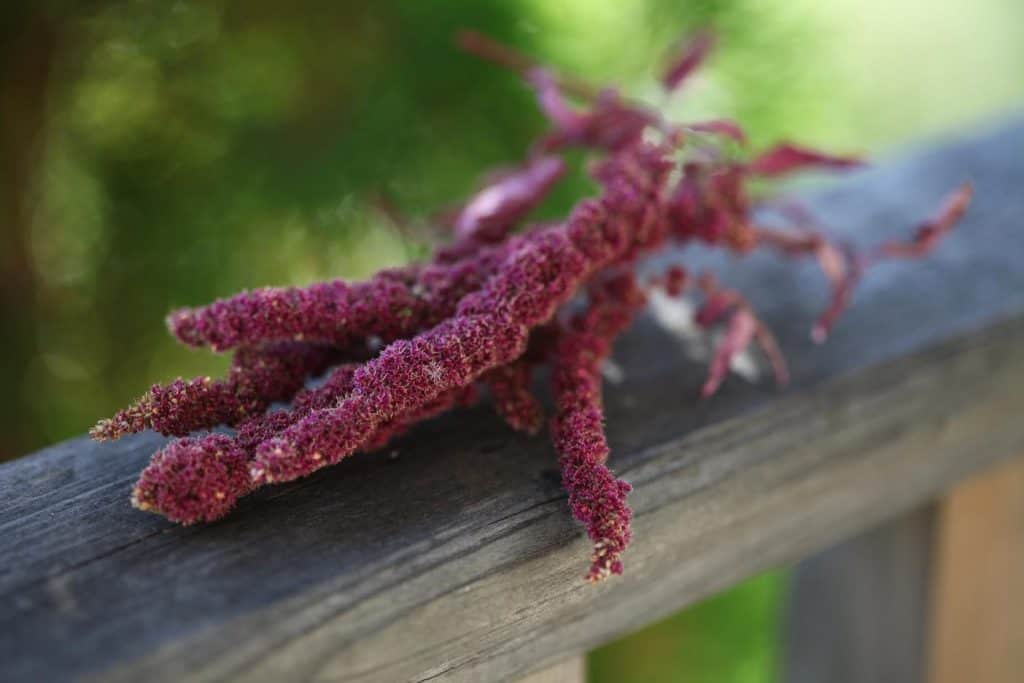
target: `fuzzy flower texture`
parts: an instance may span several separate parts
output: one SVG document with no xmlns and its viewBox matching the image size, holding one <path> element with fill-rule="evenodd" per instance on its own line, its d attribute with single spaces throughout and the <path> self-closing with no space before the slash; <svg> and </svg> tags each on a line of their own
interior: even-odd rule
<svg viewBox="0 0 1024 683">
<path fill-rule="evenodd" d="M 703 243 L 742 255 L 759 248 L 818 262 L 830 289 L 830 301 L 811 330 L 815 341 L 824 341 L 870 266 L 882 260 L 916 258 L 926 254 L 963 214 L 972 196 L 969 185 L 954 190 L 933 217 L 906 238 L 863 251 L 828 239 L 799 204 L 755 201 L 746 184 L 813 169 L 846 169 L 862 165 L 856 158 L 826 154 L 788 143 L 750 154 L 742 127 L 724 119 L 675 124 L 647 105 L 567 77 L 481 35 L 467 32 L 458 37 L 463 50 L 516 72 L 533 91 L 550 125 L 517 166 L 487 175 L 478 192 L 445 217 L 453 239 L 423 263 L 386 270 L 363 282 L 332 281 L 301 287 L 256 289 L 198 308 L 175 311 L 167 318 L 171 332 L 185 345 L 235 353 L 226 378 L 203 377 L 153 386 L 138 402 L 92 429 L 94 439 L 112 439 L 149 428 L 178 438 L 156 453 L 133 490 L 132 504 L 184 524 L 211 522 L 229 513 L 238 499 L 259 487 L 303 477 L 359 451 L 375 450 L 420 421 L 476 401 L 482 388 L 510 427 L 534 435 L 546 419 L 532 388 L 536 369 L 549 366 L 555 409 L 549 426 L 571 512 L 594 542 L 588 581 L 622 573 L 622 555 L 631 539 L 628 485 L 608 469 L 600 371 L 617 336 L 627 329 L 653 287 L 673 296 L 698 296 L 697 325 L 722 330 L 701 394 L 710 397 L 726 378 L 731 359 L 753 344 L 762 350 L 780 384 L 787 382 L 786 363 L 772 336 L 741 293 L 720 286 L 709 272 L 692 275 L 678 264 L 641 284 L 636 275 L 638 259 L 670 246 Z M 563 154 L 576 147 L 592 152 L 589 170 L 600 191 L 582 199 L 562 221 L 531 225 L 526 219 L 567 172 Z M 708 54 L 714 41 L 704 32 L 677 49 L 660 81 L 669 94 L 682 87 Z M 760 208 L 770 208 L 788 227 L 768 227 L 759 221 Z M 193 434 L 220 425 L 234 426 L 234 433 Z M 267 411 L 273 402 L 289 402 L 289 408 Z"/>
</svg>

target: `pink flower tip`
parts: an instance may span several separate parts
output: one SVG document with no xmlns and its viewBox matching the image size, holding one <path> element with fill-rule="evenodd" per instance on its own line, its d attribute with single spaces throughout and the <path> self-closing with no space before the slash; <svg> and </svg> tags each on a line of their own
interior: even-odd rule
<svg viewBox="0 0 1024 683">
<path fill-rule="evenodd" d="M 114 420 L 110 419 L 102 419 L 89 430 L 89 435 L 93 440 L 98 441 L 115 440 L 122 435 Z"/>
<path fill-rule="evenodd" d="M 234 506 L 238 498 L 247 494 L 251 489 L 246 465 L 247 455 L 229 436 L 215 434 L 199 439 L 185 438 L 174 441 L 155 454 L 151 462 L 143 472 L 132 493 L 132 505 L 138 509 L 158 513 L 173 521 L 185 524 L 214 521 L 226 515 Z"/>
</svg>

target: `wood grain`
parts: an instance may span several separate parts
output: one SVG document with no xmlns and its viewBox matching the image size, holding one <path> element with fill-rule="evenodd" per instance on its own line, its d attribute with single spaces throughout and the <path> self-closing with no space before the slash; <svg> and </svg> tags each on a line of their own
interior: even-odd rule
<svg viewBox="0 0 1024 683">
<path fill-rule="evenodd" d="M 936 683 L 975 681 L 982 683 L 1012 683 L 1020 680 L 1024 665 L 1024 571 L 1024 459 L 1023 455 L 1011 462 L 960 485 L 942 501 L 938 535 L 938 554 L 932 593 L 932 612 L 929 654 L 929 681 Z"/>
<path fill-rule="evenodd" d="M 830 343 L 817 348 L 806 339 L 810 323 L 825 297 L 812 263 L 798 269 L 765 255 L 737 263 L 696 250 L 685 254 L 688 265 L 714 265 L 726 281 L 743 287 L 776 331 L 792 362 L 794 385 L 785 394 L 732 377 L 711 402 L 695 401 L 704 369 L 648 317 L 616 349 L 625 380 L 608 388 L 608 425 L 615 469 L 634 485 L 635 541 L 626 557 L 627 575 L 593 588 L 581 580 L 590 551 L 568 513 L 549 444 L 509 434 L 486 408 L 465 411 L 422 426 L 394 447 L 399 457 L 357 456 L 308 480 L 258 492 L 221 524 L 183 529 L 128 507 L 129 487 L 161 439 L 147 434 L 108 445 L 77 439 L 0 467 L 0 660 L 4 680 L 149 680 L 358 681 L 505 680 L 524 676 L 625 632 L 636 629 L 755 572 L 800 558 L 918 505 L 958 480 L 1024 449 L 1024 240 L 1019 238 L 1024 206 L 1024 124 L 925 149 L 848 178 L 813 199 L 834 226 L 856 241 L 875 242 L 915 223 L 950 188 L 967 179 L 977 186 L 977 201 L 963 227 L 927 262 L 886 266 L 872 272 Z"/>
</svg>

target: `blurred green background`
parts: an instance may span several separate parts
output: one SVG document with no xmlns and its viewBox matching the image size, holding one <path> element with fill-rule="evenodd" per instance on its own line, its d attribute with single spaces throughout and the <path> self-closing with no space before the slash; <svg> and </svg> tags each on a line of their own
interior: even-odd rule
<svg viewBox="0 0 1024 683">
<path fill-rule="evenodd" d="M 21 0 L 0 8 L 0 317 L 2 321 L 0 461 L 80 433 L 160 380 L 221 371 L 225 358 L 182 350 L 164 334 L 163 316 L 173 306 L 202 303 L 245 287 L 359 276 L 424 253 L 431 231 L 403 234 L 371 206 L 378 196 L 418 220 L 472 188 L 475 177 L 489 165 L 516 160 L 543 125 L 529 94 L 513 76 L 460 55 L 450 41 L 457 28 L 477 28 L 588 79 L 613 82 L 637 97 L 658 100 L 652 67 L 676 38 L 697 26 L 712 26 L 722 41 L 708 67 L 671 106 L 681 117 L 732 116 L 744 122 L 757 144 L 785 136 L 846 151 L 873 151 L 917 137 L 973 127 L 1024 104 L 1024 4 L 1017 0 L 494 0 L 377 1 L 157 0 L 52 2 Z M 769 574 L 592 655 L 593 681 L 766 681 L 774 677 L 783 574 Z M 564 210 L 583 185 L 577 179 L 558 193 L 547 210 Z"/>
</svg>

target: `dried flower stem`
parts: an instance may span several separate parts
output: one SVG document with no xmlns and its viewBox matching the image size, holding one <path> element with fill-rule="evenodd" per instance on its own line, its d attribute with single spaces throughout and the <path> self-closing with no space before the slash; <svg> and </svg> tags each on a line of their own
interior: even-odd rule
<svg viewBox="0 0 1024 683">
<path fill-rule="evenodd" d="M 855 168 L 862 161 L 783 143 L 739 162 L 732 153 L 747 140 L 742 127 L 727 119 L 671 124 L 659 112 L 608 89 L 599 90 L 558 74 L 476 33 L 461 36 L 462 47 L 521 74 L 551 125 L 520 166 L 494 174 L 446 220 L 456 239 L 423 264 L 382 271 L 365 282 L 334 281 L 299 287 L 257 289 L 198 308 L 175 311 L 167 320 L 172 333 L 185 345 L 236 350 L 231 370 L 225 379 L 200 378 L 154 386 L 139 402 L 95 426 L 93 437 L 107 440 L 150 428 L 178 437 L 222 423 L 238 427 L 235 435 L 215 434 L 178 439 L 156 453 L 133 491 L 133 504 L 182 523 L 209 522 L 226 515 L 241 497 L 266 484 L 297 479 L 361 450 L 374 450 L 422 420 L 476 400 L 480 384 L 488 387 L 496 410 L 513 428 L 534 434 L 543 423 L 542 407 L 531 391 L 532 372 L 541 363 L 551 368 L 555 410 L 550 427 L 571 509 L 595 545 L 588 579 L 596 581 L 622 571 L 621 556 L 631 538 L 627 483 L 617 480 L 605 464 L 609 451 L 604 429 L 600 369 L 617 335 L 627 328 L 644 301 L 635 278 L 637 260 L 666 246 L 698 242 L 741 255 L 760 248 L 817 261 L 831 287 L 831 301 L 812 329 L 814 339 L 823 340 L 849 303 L 856 282 L 879 260 L 917 258 L 928 253 L 962 216 L 972 196 L 969 185 L 961 188 L 905 242 L 889 242 L 863 253 L 827 238 L 804 211 L 782 211 L 793 225 L 783 230 L 759 226 L 746 182 L 807 170 Z M 696 315 L 697 325 L 725 327 L 700 393 L 709 397 L 724 383 L 732 358 L 755 342 L 768 357 L 780 386 L 789 376 L 776 340 L 739 291 L 721 287 L 707 273 L 694 280 L 678 265 L 650 282 L 676 297 L 698 289 L 704 300 Z M 589 170 L 601 191 L 578 202 L 566 219 L 512 234 L 566 172 L 562 151 L 581 146 L 598 156 Z M 714 41 L 702 33 L 675 54 L 661 80 L 666 90 L 676 90 L 705 59 Z M 304 382 L 332 368 L 321 386 L 303 389 Z M 572 298 L 586 296 L 587 307 L 573 315 Z M 266 413 L 271 402 L 293 400 L 289 408 Z"/>
</svg>

